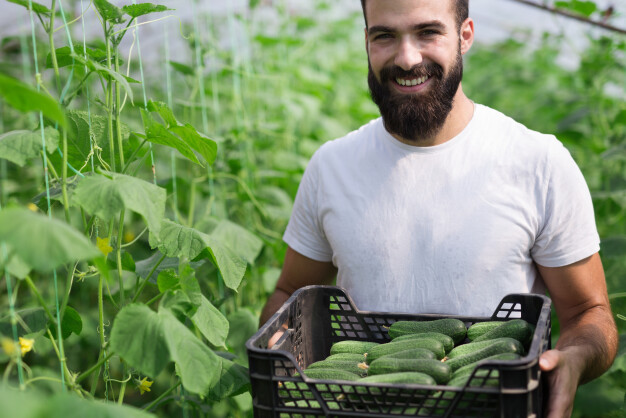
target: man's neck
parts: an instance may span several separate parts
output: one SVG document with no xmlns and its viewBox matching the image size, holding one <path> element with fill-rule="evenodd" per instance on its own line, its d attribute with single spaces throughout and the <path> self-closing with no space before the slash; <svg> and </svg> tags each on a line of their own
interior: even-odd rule
<svg viewBox="0 0 626 418">
<path fill-rule="evenodd" d="M 474 113 L 474 104 L 464 93 L 460 84 L 453 102 L 453 106 L 444 123 L 440 130 L 436 134 L 429 138 L 424 138 L 417 141 L 406 140 L 398 135 L 392 134 L 394 138 L 401 142 L 412 146 L 427 147 L 443 144 L 458 135 L 468 125 L 472 118 Z"/>
</svg>

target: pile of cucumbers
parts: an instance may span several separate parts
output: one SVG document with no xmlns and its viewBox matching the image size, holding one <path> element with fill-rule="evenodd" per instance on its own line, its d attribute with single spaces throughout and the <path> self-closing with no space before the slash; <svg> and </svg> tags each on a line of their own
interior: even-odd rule
<svg viewBox="0 0 626 418">
<path fill-rule="evenodd" d="M 331 348 L 329 356 L 323 360 L 311 364 L 303 371 L 308 378 L 327 380 L 352 381 L 362 383 L 378 383 L 440 385 L 464 387 L 480 360 L 517 360 L 526 353 L 534 333 L 534 327 L 523 319 L 515 319 L 503 321 L 490 321 L 476 323 L 467 328 L 462 320 L 451 318 L 446 318 L 430 321 L 397 321 L 387 329 L 392 341 L 385 343 L 347 340 L 335 343 Z M 493 371 L 486 380 L 480 381 L 481 386 L 496 386 L 498 382 L 497 371 Z M 488 370 L 480 370 L 475 376 L 485 375 Z"/>
</svg>

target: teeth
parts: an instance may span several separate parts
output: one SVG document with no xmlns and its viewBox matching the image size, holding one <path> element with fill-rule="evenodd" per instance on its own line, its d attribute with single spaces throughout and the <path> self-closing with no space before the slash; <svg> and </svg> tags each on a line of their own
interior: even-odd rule
<svg viewBox="0 0 626 418">
<path fill-rule="evenodd" d="M 423 76 L 425 77 L 420 77 L 415 79 L 407 80 L 406 80 L 402 78 L 396 78 L 396 82 L 401 85 L 404 86 L 415 86 L 424 83 L 428 78 L 428 76 Z"/>
</svg>

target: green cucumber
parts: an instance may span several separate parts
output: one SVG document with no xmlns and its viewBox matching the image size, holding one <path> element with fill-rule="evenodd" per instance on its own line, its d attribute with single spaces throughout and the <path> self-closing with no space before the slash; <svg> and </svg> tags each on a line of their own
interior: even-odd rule
<svg viewBox="0 0 626 418">
<path fill-rule="evenodd" d="M 506 322 L 502 325 L 491 330 L 476 338 L 474 342 L 490 340 L 497 338 L 506 337 L 513 338 L 521 342 L 525 347 L 529 344 L 532 338 L 535 328 L 526 321 L 522 319 L 514 319 Z"/>
<path fill-rule="evenodd" d="M 311 379 L 330 380 L 355 381 L 361 378 L 358 374 L 343 370 L 331 368 L 317 368 L 309 369 L 311 368 L 304 370 L 303 374 Z"/>
<path fill-rule="evenodd" d="M 467 333 L 467 337 L 470 341 L 474 341 L 478 337 L 484 334 L 489 331 L 490 331 L 505 323 L 504 321 L 487 321 L 483 322 L 479 322 L 472 325 L 468 328 Z"/>
<path fill-rule="evenodd" d="M 492 345 L 497 342 L 502 340 L 507 341 L 518 341 L 514 339 L 506 337 L 496 339 L 476 342 L 472 342 L 465 344 L 460 345 L 456 347 L 447 354 L 447 358 L 451 359 L 465 355 L 466 355 Z"/>
<path fill-rule="evenodd" d="M 471 374 L 467 374 L 458 376 L 451 378 L 447 385 L 450 386 L 463 387 L 467 384 L 473 387 L 499 387 L 499 381 L 497 371 L 490 376 L 486 378 L 484 377 L 488 376 L 487 370 L 479 370 L 472 378 Z M 473 379 L 468 384 L 469 379 Z"/>
<path fill-rule="evenodd" d="M 435 359 L 435 354 L 430 349 L 423 348 L 417 347 L 419 348 L 413 348 L 388 354 L 378 358 L 387 357 L 391 358 L 414 359 L 420 358 L 429 359 Z"/>
<path fill-rule="evenodd" d="M 441 333 L 435 332 L 423 332 L 425 333 L 408 334 L 397 337 L 392 340 L 392 342 L 396 342 L 414 339 L 428 338 L 435 339 L 439 341 L 444 345 L 444 349 L 446 353 L 447 353 L 454 348 L 454 340 L 449 336 Z"/>
<path fill-rule="evenodd" d="M 516 353 L 501 353 L 503 354 L 498 354 L 484 358 L 481 362 L 489 360 L 518 360 L 521 356 Z M 465 366 L 461 367 L 454 372 L 452 378 L 457 377 L 461 375 L 470 374 L 478 367 L 482 364 L 472 363 Z"/>
<path fill-rule="evenodd" d="M 374 347 L 367 353 L 366 360 L 368 364 L 381 357 L 398 352 L 416 348 L 424 348 L 433 352 L 438 359 L 442 359 L 445 355 L 445 351 L 443 345 L 440 341 L 424 338 L 426 339 L 408 340 L 397 342 L 391 342 Z"/>
<path fill-rule="evenodd" d="M 347 340 L 343 341 L 340 341 L 333 344 L 330 350 L 331 355 L 342 353 L 352 353 L 363 354 L 367 353 L 370 349 L 380 344 L 378 343 L 365 341 L 353 340 Z"/>
<path fill-rule="evenodd" d="M 366 376 L 368 366 L 364 363 L 360 363 L 355 361 L 345 360 L 324 360 L 317 362 L 313 363 L 305 370 L 308 371 L 314 369 L 334 369 L 346 371 L 356 374 L 360 376 Z"/>
<path fill-rule="evenodd" d="M 364 354 L 354 353 L 337 353 L 339 354 L 334 354 L 329 356 L 324 360 L 327 360 L 332 361 L 337 360 L 346 361 L 344 360 L 354 361 L 358 363 L 365 361 L 365 356 Z"/>
<path fill-rule="evenodd" d="M 381 357 L 371 363 L 367 374 L 371 376 L 391 373 L 404 372 L 420 372 L 430 375 L 439 384 L 445 384 L 451 377 L 451 370 L 449 366 L 443 362 L 432 359 L 398 359 L 386 357 Z"/>
<path fill-rule="evenodd" d="M 411 384 L 432 385 L 436 385 L 436 381 L 428 374 L 419 372 L 395 372 L 397 373 L 392 373 L 368 376 L 359 380 L 358 383 L 382 383 Z"/>
<path fill-rule="evenodd" d="M 403 335 L 427 332 L 435 332 L 444 334 L 450 336 L 456 344 L 460 342 L 465 338 L 467 330 L 464 323 L 460 320 L 455 318 L 445 318 L 441 319 L 428 321 L 397 321 L 389 327 L 388 334 L 392 339 Z"/>
<path fill-rule="evenodd" d="M 506 339 L 502 338 L 497 340 L 492 341 L 492 344 L 486 347 L 470 353 L 447 360 L 445 363 L 449 365 L 453 372 L 466 365 L 474 363 L 496 354 L 507 353 L 513 353 L 522 354 L 524 349 L 519 341 L 509 338 Z M 475 343 L 471 343 L 466 345 L 477 344 Z"/>
</svg>

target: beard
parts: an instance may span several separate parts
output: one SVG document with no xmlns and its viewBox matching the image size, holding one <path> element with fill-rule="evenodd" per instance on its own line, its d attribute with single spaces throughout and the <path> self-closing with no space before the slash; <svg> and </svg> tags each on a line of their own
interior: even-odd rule
<svg viewBox="0 0 626 418">
<path fill-rule="evenodd" d="M 380 81 L 376 78 L 368 58 L 368 82 L 371 96 L 374 102 L 379 108 L 386 130 L 392 134 L 396 134 L 407 141 L 418 142 L 434 137 L 442 128 L 452 108 L 454 97 L 462 80 L 463 70 L 462 56 L 459 49 L 454 64 L 446 76 L 442 67 L 436 63 L 419 64 L 407 71 L 395 66 L 384 67 L 380 73 Z M 402 94 L 392 91 L 390 85 L 397 77 L 415 78 L 428 76 L 430 85 L 425 93 L 411 94 Z"/>
</svg>

